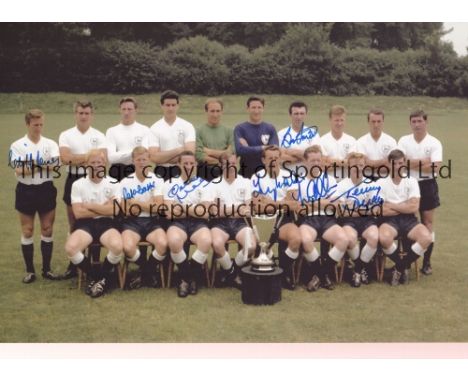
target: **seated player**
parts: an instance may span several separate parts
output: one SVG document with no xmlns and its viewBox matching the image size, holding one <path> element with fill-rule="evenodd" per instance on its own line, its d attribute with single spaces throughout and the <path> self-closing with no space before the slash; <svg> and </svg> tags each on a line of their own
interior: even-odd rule
<svg viewBox="0 0 468 382">
<path fill-rule="evenodd" d="M 392 170 L 391 176 L 377 180 L 377 185 L 381 187 L 381 196 L 384 201 L 382 211 L 382 215 L 381 224 L 379 228 L 379 239 L 383 248 L 383 252 L 396 264 L 392 274 L 391 285 L 396 287 L 399 283 L 407 284 L 409 280 L 409 269 L 411 264 L 420 257 L 422 257 L 432 241 L 432 237 L 429 231 L 423 224 L 419 223 L 415 215 L 419 208 L 420 196 L 420 192 L 417 179 L 401 173 L 406 162 L 405 154 L 399 148 L 391 151 L 388 157 L 389 165 Z M 397 237 L 406 238 L 414 242 L 409 249 L 407 254 L 402 258 L 400 257 L 399 250 L 394 241 Z"/>
<path fill-rule="evenodd" d="M 293 196 L 300 204 L 297 212 L 299 216 L 298 223 L 305 259 L 308 265 L 307 274 L 308 282 L 306 286 L 308 291 L 317 291 L 321 286 L 329 290 L 335 289 L 330 277 L 334 273 L 335 267 L 341 260 L 348 246 L 348 241 L 345 231 L 338 224 L 334 215 L 335 207 L 331 201 L 336 190 L 336 180 L 324 170 L 324 158 L 320 146 L 314 145 L 305 150 L 304 157 L 307 170 L 307 176 L 299 180 L 297 195 Z M 326 257 L 321 259 L 321 263 L 319 263 L 320 254 L 313 244 L 317 237 L 322 238 L 332 245 Z M 327 205 L 333 205 L 329 213 Z"/>
<path fill-rule="evenodd" d="M 103 295 L 108 287 L 110 273 L 115 265 L 119 263 L 123 255 L 123 246 L 121 236 L 112 217 L 114 213 L 114 199 L 118 197 L 118 183 L 112 178 L 105 176 L 105 155 L 101 150 L 91 149 L 86 156 L 87 176 L 77 180 L 72 184 L 71 199 L 73 213 L 76 219 L 73 229 L 65 244 L 65 249 L 71 262 L 87 274 L 91 280 L 86 289 L 86 293 L 92 297 L 99 297 Z M 99 243 L 109 251 L 99 271 L 95 271 L 91 266 L 89 257 L 84 256 L 83 251 L 93 243 Z"/>
<path fill-rule="evenodd" d="M 237 174 L 237 158 L 235 154 L 222 154 L 220 157 L 220 166 L 223 170 L 221 177 L 214 180 L 210 185 L 210 190 L 215 201 L 219 199 L 219 209 L 210 219 L 212 242 L 214 253 L 223 271 L 221 279 L 221 284 L 231 284 L 237 287 L 241 287 L 241 281 L 239 271 L 246 261 L 244 254 L 244 247 L 239 251 L 233 263 L 225 246 L 228 240 L 235 240 L 242 246 L 248 244 L 247 250 L 249 255 L 252 255 L 256 247 L 256 242 L 252 231 L 248 226 L 243 217 L 249 216 L 250 212 L 249 208 L 252 192 L 251 181 Z"/>
<path fill-rule="evenodd" d="M 120 181 L 120 204 L 126 212 L 126 216 L 122 223 L 122 236 L 124 253 L 128 261 L 139 265 L 141 275 L 130 282 L 130 288 L 134 289 L 140 287 L 142 283 L 149 286 L 156 287 L 160 285 L 156 270 L 164 259 L 167 246 L 167 240 L 165 231 L 166 219 L 158 216 L 158 207 L 163 204 L 162 190 L 164 182 L 151 171 L 149 150 L 140 146 L 133 149 L 132 154 L 132 161 L 136 171 Z M 153 245 L 154 249 L 147 261 L 145 255 L 136 247 L 141 240 L 145 240 Z"/>
<path fill-rule="evenodd" d="M 198 291 L 197 280 L 206 261 L 211 247 L 211 235 L 208 225 L 208 211 L 206 205 L 211 200 L 208 188 L 209 183 L 196 175 L 197 164 L 194 153 L 190 151 L 184 151 L 179 155 L 178 164 L 181 175 L 177 177 L 173 177 L 164 184 L 163 192 L 164 202 L 167 207 L 171 221 L 168 223 L 167 238 L 172 261 L 178 266 L 180 278 L 178 288 L 178 297 L 185 297 L 189 294 L 195 295 Z M 188 239 L 197 247 L 189 263 L 188 255 L 183 248 Z"/>
<path fill-rule="evenodd" d="M 333 201 L 338 199 L 341 211 L 338 222 L 343 228 L 346 233 L 348 241 L 348 247 L 347 252 L 354 263 L 354 267 L 351 285 L 358 288 L 361 284 L 369 284 L 368 274 L 366 267 L 375 254 L 378 243 L 378 228 L 376 219 L 372 214 L 371 207 L 381 204 L 380 191 L 380 187 L 375 184 L 371 179 L 363 177 L 363 171 L 365 164 L 365 158 L 364 154 L 353 152 L 348 155 L 347 159 L 350 170 L 350 177 L 346 178 L 339 182 L 333 197 Z M 360 250 L 358 238 L 363 238 L 367 242 L 361 250 Z"/>
<path fill-rule="evenodd" d="M 279 264 L 283 271 L 283 287 L 291 290 L 295 290 L 295 283 L 293 275 L 293 265 L 299 254 L 301 242 L 300 232 L 295 222 L 294 214 L 289 211 L 289 204 L 296 204 L 286 199 L 288 192 L 293 191 L 297 188 L 296 178 L 291 176 L 290 172 L 281 168 L 281 152 L 279 146 L 269 145 L 264 148 L 262 154 L 262 162 L 265 168 L 253 175 L 251 179 L 252 183 L 253 198 L 252 199 L 255 212 L 260 211 L 260 215 L 271 215 L 278 212 L 282 217 L 279 229 L 279 240 L 287 243 L 287 247 L 284 251 L 279 244 Z"/>
</svg>

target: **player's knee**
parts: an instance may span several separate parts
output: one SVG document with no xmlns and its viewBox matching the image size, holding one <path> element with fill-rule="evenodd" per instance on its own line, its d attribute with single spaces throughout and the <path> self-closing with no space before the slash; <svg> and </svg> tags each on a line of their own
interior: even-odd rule
<svg viewBox="0 0 468 382">
<path fill-rule="evenodd" d="M 33 237 L 34 229 L 33 231 L 33 226 L 23 226 L 22 229 L 22 233 L 23 237 L 28 239 Z"/>
<path fill-rule="evenodd" d="M 118 254 L 122 252 L 123 250 L 123 245 L 122 240 L 118 236 L 111 238 L 108 243 L 108 249 L 112 252 L 116 254 Z"/>
<path fill-rule="evenodd" d="M 52 225 L 48 225 L 46 226 L 41 228 L 41 235 L 42 235 L 46 237 L 51 237 L 53 233 L 53 229 Z"/>
<path fill-rule="evenodd" d="M 431 236 L 430 232 L 425 232 L 425 233 L 421 235 L 418 241 L 423 248 L 427 248 L 432 242 L 432 234 Z"/>
<path fill-rule="evenodd" d="M 394 239 L 393 235 L 389 232 L 385 230 L 379 232 L 379 240 L 383 247 L 386 248 L 390 246 Z"/>
<path fill-rule="evenodd" d="M 373 248 L 376 248 L 378 244 L 379 238 L 378 230 L 374 230 L 376 231 L 368 232 L 366 235 L 365 239 L 368 245 Z"/>
<path fill-rule="evenodd" d="M 179 252 L 183 246 L 184 242 L 184 240 L 178 235 L 172 235 L 168 237 L 168 245 L 171 251 L 175 252 Z"/>
<path fill-rule="evenodd" d="M 77 245 L 71 241 L 67 241 L 65 245 L 65 251 L 67 255 L 69 258 L 75 255 L 78 251 L 79 250 Z"/>
<path fill-rule="evenodd" d="M 225 240 L 224 240 L 221 238 L 217 237 L 213 237 L 212 242 L 212 246 L 214 250 L 217 254 L 224 254 L 225 250 Z"/>
<path fill-rule="evenodd" d="M 338 233 L 337 233 L 334 245 L 341 250 L 343 250 L 347 249 L 349 244 L 349 240 L 345 232 L 343 231 Z"/>
<path fill-rule="evenodd" d="M 291 235 L 290 235 L 288 239 L 288 247 L 289 247 L 294 250 L 298 250 L 302 242 L 302 241 L 301 237 L 299 233 Z"/>
<path fill-rule="evenodd" d="M 197 248 L 204 252 L 208 252 L 212 244 L 211 236 L 209 235 L 202 235 L 197 241 Z"/>
</svg>

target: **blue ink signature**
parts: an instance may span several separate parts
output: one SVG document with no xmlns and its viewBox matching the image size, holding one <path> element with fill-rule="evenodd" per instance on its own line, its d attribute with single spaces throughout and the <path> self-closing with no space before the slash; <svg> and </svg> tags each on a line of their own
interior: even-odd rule
<svg viewBox="0 0 468 382">
<path fill-rule="evenodd" d="M 294 144 L 298 145 L 304 141 L 308 140 L 312 140 L 318 133 L 318 129 L 316 126 L 306 127 L 303 126 L 299 132 L 297 133 L 295 139 L 291 133 L 293 131 L 291 127 L 288 128 L 281 142 L 280 146 L 286 148 L 290 148 Z"/>
<path fill-rule="evenodd" d="M 257 177 L 252 180 L 252 184 L 254 191 L 262 195 L 268 195 L 275 201 L 277 201 L 278 191 L 279 189 L 288 188 L 291 186 L 300 182 L 297 177 L 290 177 L 292 176 L 287 177 L 283 176 L 283 180 L 282 181 L 277 178 L 275 179 L 275 183 L 274 187 L 267 186 L 266 188 L 262 188 L 261 183 L 261 177 Z"/>
<path fill-rule="evenodd" d="M 187 183 L 180 185 L 176 184 L 170 189 L 168 193 L 168 197 L 173 198 L 175 197 L 181 203 L 188 195 L 201 186 L 202 189 L 207 186 L 211 183 L 199 177 L 197 177 Z"/>
<path fill-rule="evenodd" d="M 59 163 L 59 157 L 55 157 L 48 160 L 43 159 L 38 150 L 36 153 L 35 159 L 33 159 L 33 153 L 29 153 L 25 155 L 24 161 L 21 156 L 17 158 L 13 158 L 13 151 L 9 149 L 9 155 L 8 166 L 12 168 L 19 168 L 23 167 L 30 168 L 34 165 L 38 166 L 55 164 L 58 165 Z"/>
<path fill-rule="evenodd" d="M 352 200 L 353 204 L 352 208 L 358 208 L 363 207 L 367 208 L 371 206 L 378 205 L 382 204 L 383 200 L 381 196 L 380 197 L 381 186 L 367 186 L 361 187 L 359 186 L 372 183 L 372 179 L 365 178 L 361 182 L 347 190 L 340 195 L 338 195 L 330 202 L 333 202 L 343 197 L 347 200 Z M 364 195 L 370 193 L 369 198 L 365 199 L 359 200 L 358 196 Z"/>
<path fill-rule="evenodd" d="M 337 184 L 330 186 L 329 178 L 327 172 L 318 178 L 309 179 L 305 178 L 301 178 L 300 183 L 308 179 L 308 183 L 306 187 L 306 196 L 304 197 L 302 193 L 302 189 L 300 184 L 298 190 L 298 196 L 297 200 L 301 202 L 313 202 L 322 199 L 329 199 L 334 194 L 336 190 Z"/>
<path fill-rule="evenodd" d="M 146 193 L 154 189 L 155 187 L 155 181 L 148 183 L 144 186 L 138 185 L 137 188 L 133 188 L 127 189 L 125 186 L 122 191 L 123 197 L 126 200 L 134 198 L 137 194 L 141 195 Z"/>
</svg>

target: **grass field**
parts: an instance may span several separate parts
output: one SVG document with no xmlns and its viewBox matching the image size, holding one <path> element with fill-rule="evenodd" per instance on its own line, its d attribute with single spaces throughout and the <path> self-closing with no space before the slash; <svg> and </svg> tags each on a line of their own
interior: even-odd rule
<svg viewBox="0 0 468 382">
<path fill-rule="evenodd" d="M 44 135 L 57 141 L 61 131 L 74 125 L 72 103 L 79 95 L 56 93 L 52 94 L 0 94 L 0 120 L 1 150 L 5 163 L 0 167 L 1 191 L 0 229 L 1 235 L 0 270 L 0 342 L 400 342 L 468 342 L 468 316 L 467 283 L 468 263 L 466 237 L 468 231 L 466 197 L 468 176 L 465 166 L 467 138 L 468 100 L 450 99 L 387 97 L 301 97 L 311 106 L 309 122 L 318 125 L 322 134 L 328 130 L 327 109 L 336 102 L 348 108 L 348 132 L 357 138 L 367 132 L 366 113 L 371 106 L 381 106 L 386 110 L 385 129 L 396 138 L 409 133 L 408 117 L 410 110 L 422 106 L 429 114 L 430 132 L 441 140 L 444 146 L 444 163 L 452 159 L 452 178 L 439 181 L 442 206 L 437 210 L 436 223 L 437 242 L 433 259 L 434 275 L 415 281 L 413 273 L 410 286 L 392 288 L 385 284 L 374 283 L 356 290 L 343 283 L 333 293 L 322 289 L 312 295 L 301 288 L 293 292 L 283 291 L 282 302 L 273 306 L 259 307 L 243 305 L 238 291 L 229 289 L 202 289 L 198 296 L 178 299 L 175 290 L 141 290 L 130 292 L 117 290 L 95 301 L 76 289 L 76 281 L 51 282 L 40 279 L 32 285 L 21 284 L 24 269 L 19 242 L 20 234 L 19 223 L 14 206 L 15 181 L 12 170 L 7 165 L 7 154 L 11 143 L 25 134 L 23 115 L 28 108 L 37 107 L 46 111 L 46 124 Z M 54 238 L 53 269 L 62 272 L 68 263 L 63 249 L 68 227 L 62 197 L 64 177 L 55 182 L 59 192 Z M 104 132 L 119 121 L 117 106 L 120 96 L 100 94 L 88 97 L 97 105 L 93 126 Z M 265 119 L 279 128 L 288 125 L 287 106 L 296 96 L 267 96 Z M 230 126 L 245 120 L 245 96 L 225 96 L 225 110 L 224 123 Z M 188 96 L 183 98 L 180 115 L 196 125 L 204 122 L 203 97 Z M 159 118 L 158 94 L 140 96 L 140 122 L 150 125 Z M 40 268 L 39 233 L 37 225 L 35 245 L 36 271 Z"/>
</svg>

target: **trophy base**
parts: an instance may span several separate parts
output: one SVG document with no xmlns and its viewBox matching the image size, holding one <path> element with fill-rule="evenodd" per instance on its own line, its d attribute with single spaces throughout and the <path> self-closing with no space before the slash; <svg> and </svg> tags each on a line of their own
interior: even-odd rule
<svg viewBox="0 0 468 382">
<path fill-rule="evenodd" d="M 242 280 L 242 300 L 244 304 L 259 305 L 273 305 L 281 300 L 281 276 L 283 272 L 282 268 L 276 267 L 273 271 L 261 273 L 253 271 L 250 266 L 242 268 L 241 272 Z"/>
</svg>

